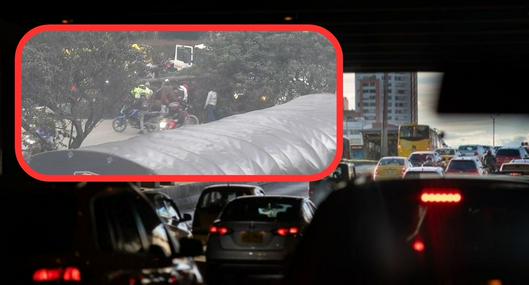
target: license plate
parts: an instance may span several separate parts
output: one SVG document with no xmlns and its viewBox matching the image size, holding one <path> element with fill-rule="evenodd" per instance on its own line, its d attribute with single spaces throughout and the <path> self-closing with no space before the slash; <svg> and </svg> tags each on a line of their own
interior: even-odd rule
<svg viewBox="0 0 529 285">
<path fill-rule="evenodd" d="M 263 234 L 259 232 L 245 232 L 241 234 L 241 241 L 244 243 L 252 243 L 256 244 L 259 243 L 263 243 Z"/>
</svg>

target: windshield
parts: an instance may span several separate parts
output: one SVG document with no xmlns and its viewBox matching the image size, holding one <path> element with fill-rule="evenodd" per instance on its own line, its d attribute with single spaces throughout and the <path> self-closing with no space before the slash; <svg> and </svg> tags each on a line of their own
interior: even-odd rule
<svg viewBox="0 0 529 285">
<path fill-rule="evenodd" d="M 455 155 L 455 150 L 453 149 L 439 149 L 435 151 L 440 155 Z"/>
<path fill-rule="evenodd" d="M 400 138 L 407 139 L 427 139 L 429 136 L 429 127 L 427 126 L 401 126 L 399 130 L 400 130 L 399 134 Z"/>
<path fill-rule="evenodd" d="M 383 159 L 379 162 L 379 166 L 403 166 L 404 164 L 404 160 L 402 159 L 393 158 L 389 158 L 387 159 Z"/>
<path fill-rule="evenodd" d="M 499 149 L 496 154 L 498 156 L 505 156 L 520 157 L 520 151 L 516 149 Z"/>
<path fill-rule="evenodd" d="M 249 221 L 272 222 L 292 222 L 299 219 L 300 207 L 300 201 L 296 199 L 255 198 L 251 198 L 249 199 L 245 198 L 243 199 L 239 199 L 228 205 L 221 215 L 220 220 L 223 221 Z"/>
<path fill-rule="evenodd" d="M 447 171 L 461 171 L 465 172 L 476 171 L 476 164 L 474 161 L 468 160 L 452 160 L 448 166 Z"/>
</svg>

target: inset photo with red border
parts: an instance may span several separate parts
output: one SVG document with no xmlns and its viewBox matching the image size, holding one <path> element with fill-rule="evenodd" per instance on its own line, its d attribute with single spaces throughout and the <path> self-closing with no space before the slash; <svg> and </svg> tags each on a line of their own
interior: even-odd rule
<svg viewBox="0 0 529 285">
<path fill-rule="evenodd" d="M 208 181 L 245 182 L 289 182 L 318 180 L 330 175 L 340 162 L 343 150 L 343 54 L 338 40 L 326 29 L 313 25 L 44 25 L 29 31 L 18 44 L 15 60 L 15 151 L 18 162 L 30 176 L 43 181 L 97 181 L 194 182 Z"/>
</svg>

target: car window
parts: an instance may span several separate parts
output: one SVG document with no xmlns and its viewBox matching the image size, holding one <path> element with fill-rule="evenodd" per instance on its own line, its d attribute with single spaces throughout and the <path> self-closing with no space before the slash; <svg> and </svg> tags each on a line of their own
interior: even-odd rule
<svg viewBox="0 0 529 285">
<path fill-rule="evenodd" d="M 516 149 L 501 149 L 499 150 L 498 150 L 496 155 L 503 156 L 515 156 L 519 157 L 520 155 L 520 151 Z"/>
<path fill-rule="evenodd" d="M 382 166 L 391 165 L 398 165 L 403 166 L 404 164 L 404 160 L 402 159 L 382 159 L 379 165 L 384 165 Z"/>
<path fill-rule="evenodd" d="M 175 208 L 172 202 L 166 199 L 164 199 L 164 204 L 167 211 L 170 216 L 171 217 L 176 219 L 179 220 L 181 219 L 181 216 L 179 215 L 179 211 Z"/>
<path fill-rule="evenodd" d="M 171 256 L 171 247 L 168 235 L 164 226 L 164 225 L 156 214 L 145 200 L 138 196 L 134 200 L 134 205 L 137 212 L 141 220 L 140 227 L 143 227 L 147 237 L 147 247 L 148 249 L 151 245 L 155 245 L 159 246 L 167 257 Z"/>
<path fill-rule="evenodd" d="M 406 173 L 404 178 L 435 178 L 442 177 L 442 175 L 436 172 L 422 172 L 412 171 Z"/>
<path fill-rule="evenodd" d="M 239 199 L 229 204 L 224 210 L 220 219 L 223 221 L 275 221 L 284 222 L 295 221 L 299 219 L 300 209 L 300 202 L 296 200 L 277 199 L 273 200 L 267 199 Z"/>
<path fill-rule="evenodd" d="M 128 196 L 121 195 L 115 195 L 99 197 L 94 201 L 94 215 L 96 219 L 97 237 L 100 249 L 107 251 L 112 251 L 135 254 L 145 250 L 143 246 L 133 209 L 127 197 Z"/>
<path fill-rule="evenodd" d="M 469 160 L 460 160 L 454 161 L 455 160 L 451 161 L 448 167 L 448 169 L 458 171 L 475 171 L 477 167 L 476 164 L 476 162 Z"/>
<path fill-rule="evenodd" d="M 229 202 L 240 196 L 244 195 L 245 194 L 241 192 L 227 191 L 211 191 L 205 195 L 200 205 L 201 208 L 218 207 L 223 207 Z"/>
</svg>

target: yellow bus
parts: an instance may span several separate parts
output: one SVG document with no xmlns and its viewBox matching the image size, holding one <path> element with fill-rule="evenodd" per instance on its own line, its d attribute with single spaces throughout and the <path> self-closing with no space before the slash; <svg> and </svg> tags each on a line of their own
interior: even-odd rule
<svg viewBox="0 0 529 285">
<path fill-rule="evenodd" d="M 408 157 L 412 152 L 419 151 L 433 151 L 438 148 L 442 147 L 443 143 L 441 138 L 438 133 L 427 125 L 409 124 L 407 125 L 400 125 L 398 135 L 398 156 L 404 157 Z"/>
</svg>

